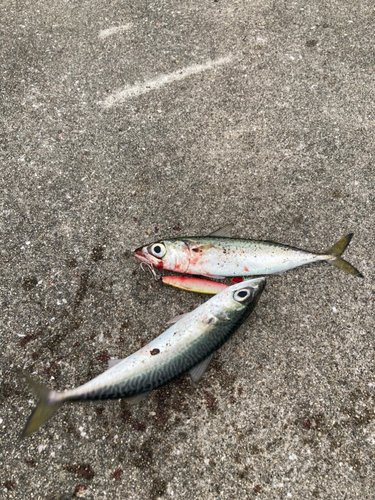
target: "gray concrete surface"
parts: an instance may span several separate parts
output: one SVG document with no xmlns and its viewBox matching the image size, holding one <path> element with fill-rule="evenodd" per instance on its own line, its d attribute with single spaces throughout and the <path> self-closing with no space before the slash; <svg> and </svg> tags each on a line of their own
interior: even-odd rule
<svg viewBox="0 0 375 500">
<path fill-rule="evenodd" d="M 1 98 L 0 247 L 1 289 L 0 498 L 66 500 L 73 496 L 94 499 L 369 499 L 374 498 L 375 418 L 374 335 L 374 53 L 373 49 L 374 3 L 368 0 L 232 1 L 47 1 L 9 0 L 1 3 Z M 235 222 L 234 235 L 273 240 L 317 251 L 324 250 L 349 231 L 356 233 L 345 257 L 363 272 L 365 280 L 355 279 L 324 263 L 270 278 L 256 313 L 223 348 L 197 388 L 185 377 L 156 392 L 134 409 L 123 402 L 66 405 L 38 432 L 21 442 L 17 439 L 36 401 L 30 392 L 15 379 L 14 367 L 24 368 L 45 384 L 61 389 L 78 385 L 105 370 L 107 357 L 124 357 L 163 331 L 167 320 L 200 304 L 206 298 L 171 289 L 154 282 L 132 257 L 131 249 L 161 237 L 208 233 L 229 222 Z"/>
</svg>

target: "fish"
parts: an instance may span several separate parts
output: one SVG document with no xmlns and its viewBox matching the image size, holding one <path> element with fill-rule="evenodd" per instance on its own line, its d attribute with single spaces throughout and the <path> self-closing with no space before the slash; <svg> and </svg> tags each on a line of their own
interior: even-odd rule
<svg viewBox="0 0 375 500">
<path fill-rule="evenodd" d="M 187 274 L 199 275 L 216 279 L 224 279 L 225 277 L 270 275 L 277 274 L 302 266 L 317 262 L 325 261 L 343 271 L 354 276 L 364 277 L 359 271 L 341 257 L 353 237 L 353 233 L 348 234 L 323 253 L 314 253 L 271 241 L 229 238 L 230 224 L 210 235 L 202 237 L 185 237 L 161 240 L 154 243 L 137 248 L 134 252 L 135 258 L 156 268 Z"/>
<path fill-rule="evenodd" d="M 163 276 L 162 279 L 163 283 L 174 287 L 183 290 L 199 293 L 213 295 L 219 293 L 230 285 L 223 284 L 215 281 L 202 279 L 193 277 L 179 276 Z"/>
<path fill-rule="evenodd" d="M 159 336 L 128 357 L 122 360 L 113 360 L 110 368 L 90 381 L 76 388 L 60 392 L 52 390 L 42 385 L 25 372 L 19 372 L 19 376 L 26 380 L 30 388 L 39 397 L 39 401 L 27 422 L 21 437 L 27 436 L 34 432 L 45 422 L 66 402 L 90 401 L 125 398 L 131 403 L 137 404 L 153 390 L 164 385 L 183 374 L 189 373 L 193 382 L 197 383 L 209 365 L 214 354 L 230 337 L 249 316 L 257 304 L 267 281 L 262 277 L 233 285 L 223 290 L 192 311 L 186 314 Z"/>
<path fill-rule="evenodd" d="M 181 276 L 172 276 L 171 275 L 160 277 L 163 283 L 179 289 L 197 293 L 212 295 L 219 293 L 230 285 L 215 281 L 203 279 L 195 277 Z M 245 280 L 249 280 L 252 278 L 246 277 L 235 277 L 230 280 L 232 284 L 236 284 L 244 281 Z"/>
</svg>

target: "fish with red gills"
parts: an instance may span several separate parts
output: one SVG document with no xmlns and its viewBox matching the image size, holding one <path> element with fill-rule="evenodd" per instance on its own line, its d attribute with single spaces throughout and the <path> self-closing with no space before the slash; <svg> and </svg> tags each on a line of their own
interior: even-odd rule
<svg viewBox="0 0 375 500">
<path fill-rule="evenodd" d="M 363 277 L 359 271 L 341 257 L 354 235 L 351 233 L 341 239 L 334 245 L 323 253 L 315 253 L 271 241 L 253 240 L 230 238 L 228 234 L 231 226 L 227 226 L 208 236 L 202 237 L 188 237 L 168 239 L 138 248 L 135 252 L 135 257 L 141 261 L 158 268 L 181 273 L 199 275 L 219 279 L 226 277 L 251 276 L 274 274 L 279 274 L 291 269 L 317 262 L 325 261 L 343 271 L 354 276 Z"/>
</svg>

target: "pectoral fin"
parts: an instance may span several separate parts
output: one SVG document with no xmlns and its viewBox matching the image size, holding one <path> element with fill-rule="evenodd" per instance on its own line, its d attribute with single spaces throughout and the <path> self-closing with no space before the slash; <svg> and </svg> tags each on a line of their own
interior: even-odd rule
<svg viewBox="0 0 375 500">
<path fill-rule="evenodd" d="M 130 404 L 135 405 L 139 403 L 148 396 L 151 391 L 146 391 L 148 392 L 145 392 L 129 398 L 126 398 L 126 402 L 127 400 Z"/>
<path fill-rule="evenodd" d="M 206 358 L 201 362 L 193 367 L 189 372 L 191 379 L 193 383 L 198 383 L 201 378 L 208 367 L 214 355 L 214 353 L 211 354 L 211 355 Z"/>
</svg>

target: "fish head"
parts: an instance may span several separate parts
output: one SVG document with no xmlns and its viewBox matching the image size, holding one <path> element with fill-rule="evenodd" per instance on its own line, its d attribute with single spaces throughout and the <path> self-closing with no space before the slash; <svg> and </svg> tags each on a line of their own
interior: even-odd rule
<svg viewBox="0 0 375 500">
<path fill-rule="evenodd" d="M 263 277 L 244 281 L 228 287 L 211 299 L 213 307 L 212 314 L 219 320 L 225 320 L 242 323 L 251 313 L 254 309 L 265 287 L 266 279 Z"/>
<path fill-rule="evenodd" d="M 180 240 L 166 240 L 162 241 L 159 241 L 150 245 L 140 247 L 134 251 L 134 257 L 143 262 L 157 268 L 184 273 L 187 271 L 190 261 L 190 248 L 186 241 Z"/>
</svg>

